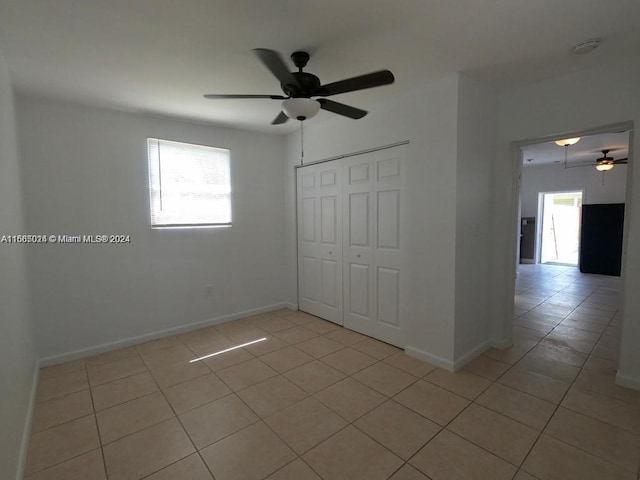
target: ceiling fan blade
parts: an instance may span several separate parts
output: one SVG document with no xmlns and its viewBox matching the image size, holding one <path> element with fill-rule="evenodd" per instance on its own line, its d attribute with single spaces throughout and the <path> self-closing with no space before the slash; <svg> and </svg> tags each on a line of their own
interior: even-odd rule
<svg viewBox="0 0 640 480">
<path fill-rule="evenodd" d="M 256 55 L 262 62 L 280 82 L 282 85 L 291 85 L 300 88 L 299 83 L 295 76 L 292 75 L 283 59 L 278 52 L 271 50 L 258 48 L 253 50 Z"/>
<path fill-rule="evenodd" d="M 240 94 L 205 94 L 203 98 L 212 99 L 278 99 L 283 100 L 287 98 L 287 97 L 280 95 L 254 95 L 248 94 L 250 95 Z"/>
<path fill-rule="evenodd" d="M 613 160 L 613 163 L 616 164 L 627 164 L 628 162 L 628 158 L 621 158 L 619 159 Z"/>
<path fill-rule="evenodd" d="M 322 98 L 317 100 L 320 104 L 321 109 L 325 110 L 341 115 L 354 119 L 359 119 L 365 116 L 368 112 L 354 107 L 337 102 Z"/>
<path fill-rule="evenodd" d="M 282 110 L 275 118 L 271 123 L 273 125 L 282 124 L 288 121 L 290 119 L 289 118 Z"/>
<path fill-rule="evenodd" d="M 385 85 L 393 83 L 395 79 L 393 74 L 388 69 L 379 71 L 359 76 L 320 86 L 313 94 L 315 96 L 327 96 L 354 91 L 366 89 Z"/>
</svg>

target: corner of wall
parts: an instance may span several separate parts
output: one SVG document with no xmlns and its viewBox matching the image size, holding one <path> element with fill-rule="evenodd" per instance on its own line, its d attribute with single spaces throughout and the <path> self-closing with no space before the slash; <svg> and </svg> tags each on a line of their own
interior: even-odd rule
<svg viewBox="0 0 640 480">
<path fill-rule="evenodd" d="M 619 371 L 615 377 L 615 381 L 616 385 L 627 388 L 640 391 L 640 378 L 627 375 Z"/>
<path fill-rule="evenodd" d="M 4 378 L 0 386 L 0 425 L 0 477 L 22 479 L 38 382 L 38 368 L 37 355 L 34 347 L 29 298 L 29 287 L 27 269 L 27 250 L 24 244 L 3 243 L 0 258 L 0 305 L 2 309 L 2 320 L 0 324 L 0 377 Z M 18 149 L 13 88 L 0 48 L 0 220 L 3 235 L 25 235 L 24 218 L 21 168 Z"/>
<path fill-rule="evenodd" d="M 25 473 L 28 449 L 31 433 L 37 393 L 39 378 L 39 373 L 40 367 L 39 362 L 36 362 L 33 375 L 26 416 L 23 429 L 18 460 L 18 468 L 16 476 L 16 480 L 22 480 Z"/>
<path fill-rule="evenodd" d="M 470 349 L 465 353 L 455 358 L 453 364 L 454 371 L 457 372 L 465 366 L 487 350 L 493 346 L 492 342 L 484 340 L 480 343 L 474 347 Z"/>
<path fill-rule="evenodd" d="M 426 362 L 437 367 L 442 368 L 448 371 L 453 372 L 455 371 L 455 362 L 440 356 L 432 354 L 423 350 L 414 347 L 408 346 L 405 349 L 405 353 L 409 356 Z"/>
</svg>

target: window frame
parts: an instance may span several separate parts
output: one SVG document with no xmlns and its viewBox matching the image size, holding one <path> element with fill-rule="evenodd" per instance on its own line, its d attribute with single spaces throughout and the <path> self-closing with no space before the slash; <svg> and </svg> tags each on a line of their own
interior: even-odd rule
<svg viewBox="0 0 640 480">
<path fill-rule="evenodd" d="M 226 148 L 195 143 L 152 137 L 147 137 L 146 145 L 148 181 L 147 185 L 149 197 L 149 218 L 151 229 L 191 229 L 230 228 L 233 224 L 233 203 L 232 199 L 233 195 L 231 167 L 231 150 Z M 197 149 L 210 149 L 224 155 L 223 161 L 226 162 L 226 172 L 228 192 L 223 194 L 228 196 L 228 222 L 188 222 L 160 223 L 154 212 L 159 212 L 154 204 L 157 200 L 155 192 L 156 190 L 161 197 L 162 193 L 162 167 L 160 157 L 162 143 L 167 144 L 181 145 L 187 147 L 194 147 Z M 159 156 L 157 160 L 152 160 L 152 148 L 156 148 Z M 157 183 L 154 183 L 154 176 L 157 177 Z"/>
</svg>

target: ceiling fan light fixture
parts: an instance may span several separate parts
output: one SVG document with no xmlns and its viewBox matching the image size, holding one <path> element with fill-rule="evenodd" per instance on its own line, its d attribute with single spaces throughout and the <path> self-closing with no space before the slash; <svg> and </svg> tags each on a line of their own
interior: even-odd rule
<svg viewBox="0 0 640 480">
<path fill-rule="evenodd" d="M 608 171 L 614 168 L 614 165 L 610 163 L 600 163 L 595 166 L 596 170 L 604 172 L 604 171 Z"/>
<path fill-rule="evenodd" d="M 574 145 L 580 141 L 581 137 L 573 137 L 575 138 L 571 138 L 559 140 L 555 141 L 556 145 L 564 147 Z"/>
<path fill-rule="evenodd" d="M 282 108 L 284 112 L 289 118 L 299 120 L 301 121 L 312 118 L 320 111 L 320 103 L 315 100 L 307 98 L 290 98 L 282 102 Z"/>
</svg>

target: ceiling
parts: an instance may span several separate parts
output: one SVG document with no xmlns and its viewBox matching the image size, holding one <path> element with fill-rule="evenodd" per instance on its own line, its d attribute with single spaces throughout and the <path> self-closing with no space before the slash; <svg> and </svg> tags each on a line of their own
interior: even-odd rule
<svg viewBox="0 0 640 480">
<path fill-rule="evenodd" d="M 312 54 L 307 69 L 327 83 L 385 68 L 392 70 L 397 78 L 394 85 L 331 97 L 375 113 L 376 100 L 457 71 L 501 90 L 640 54 L 640 3 L 636 0 L 399 0 L 324 0 L 320 3 L 302 0 L 19 0 L 0 0 L 0 45 L 17 91 L 113 108 L 160 114 L 274 133 L 287 133 L 296 128 L 295 122 L 277 126 L 268 125 L 281 108 L 277 100 L 204 100 L 203 93 L 244 93 L 281 94 L 279 86 L 268 70 L 255 59 L 251 50 L 257 47 L 279 50 L 286 58 L 292 51 L 304 49 Z M 591 38 L 602 38 L 602 47 L 588 55 L 570 55 L 571 46 Z M 333 114 L 322 112 L 312 121 L 319 121 Z"/>
<path fill-rule="evenodd" d="M 603 156 L 602 150 L 607 149 L 611 151 L 607 155 L 616 159 L 625 158 L 629 156 L 629 132 L 619 132 L 594 135 L 581 137 L 580 141 L 574 145 L 567 147 L 567 164 L 577 164 L 594 161 L 598 158 Z M 554 141 L 534 145 L 530 145 L 522 148 L 523 158 L 523 166 L 527 167 L 531 167 L 556 163 L 563 164 L 565 159 L 565 147 L 557 146 Z"/>
</svg>

